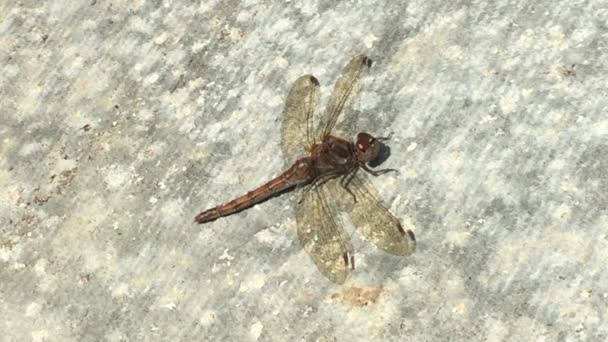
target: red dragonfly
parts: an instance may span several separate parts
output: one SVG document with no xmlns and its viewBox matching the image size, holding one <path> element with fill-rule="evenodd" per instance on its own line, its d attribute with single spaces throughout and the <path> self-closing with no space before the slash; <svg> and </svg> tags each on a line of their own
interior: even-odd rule
<svg viewBox="0 0 608 342">
<path fill-rule="evenodd" d="M 365 237 L 379 248 L 396 255 L 409 255 L 415 250 L 415 238 L 413 232 L 401 223 L 378 198 L 376 191 L 366 178 L 365 173 L 377 176 L 394 169 L 375 170 L 370 167 L 379 156 L 382 142 L 389 137 L 376 138 L 365 132 L 358 133 L 354 143 L 331 134 L 341 114 L 347 119 L 352 119 L 352 105 L 360 89 L 362 77 L 372 64 L 368 57 L 361 55 L 352 59 L 347 65 L 336 83 L 325 112 L 316 120 L 315 110 L 319 92 L 319 82 L 311 75 L 305 75 L 295 81 L 286 100 L 281 131 L 282 150 L 286 165 L 291 165 L 286 171 L 258 188 L 224 204 L 203 211 L 194 218 L 197 223 L 204 223 L 241 211 L 291 188 L 299 190 L 299 198 L 295 205 L 297 233 L 303 246 L 321 272 L 330 280 L 339 284 L 343 283 L 354 266 L 354 253 L 350 240 L 337 216 L 338 212 L 346 212 L 355 226 Z M 315 130 L 315 121 L 319 122 Z"/>
</svg>

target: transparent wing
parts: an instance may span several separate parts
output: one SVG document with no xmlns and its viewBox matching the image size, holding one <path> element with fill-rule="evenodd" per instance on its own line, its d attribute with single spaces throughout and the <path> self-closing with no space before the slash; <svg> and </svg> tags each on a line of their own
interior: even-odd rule
<svg viewBox="0 0 608 342">
<path fill-rule="evenodd" d="M 392 254 L 405 256 L 411 254 L 415 249 L 416 243 L 414 234 L 409 227 L 404 227 L 400 222 L 387 208 L 381 201 L 374 187 L 367 180 L 365 176 L 359 175 L 355 175 L 351 180 L 347 186 L 350 193 L 339 183 L 334 183 L 328 184 L 332 193 L 332 198 L 341 202 L 340 207 L 350 214 L 350 218 L 357 229 L 363 235 L 371 242 L 379 248 Z"/>
<path fill-rule="evenodd" d="M 372 62 L 367 56 L 360 55 L 353 58 L 344 68 L 340 77 L 337 81 L 328 103 L 327 108 L 321 117 L 317 131 L 317 136 L 320 142 L 331 133 L 341 113 L 345 113 L 345 115 L 349 115 L 352 110 L 352 105 L 360 90 L 361 83 L 360 81 L 363 75 L 369 68 Z"/>
<path fill-rule="evenodd" d="M 338 179 L 333 179 L 314 189 L 303 189 L 302 197 L 296 208 L 297 233 L 302 245 L 314 262 L 319 270 L 323 274 L 334 283 L 341 284 L 346 280 L 350 269 L 354 267 L 353 249 L 349 239 L 339 222 L 336 222 L 333 210 L 329 207 L 322 190 L 328 184 L 334 183 Z"/>
<path fill-rule="evenodd" d="M 311 145 L 314 141 L 313 122 L 314 113 L 319 94 L 319 82 L 311 75 L 304 75 L 297 79 L 292 86 L 287 98 L 282 120 L 281 135 L 282 150 L 284 159 L 287 165 L 292 165 L 295 160 L 302 155 L 306 147 Z"/>
</svg>

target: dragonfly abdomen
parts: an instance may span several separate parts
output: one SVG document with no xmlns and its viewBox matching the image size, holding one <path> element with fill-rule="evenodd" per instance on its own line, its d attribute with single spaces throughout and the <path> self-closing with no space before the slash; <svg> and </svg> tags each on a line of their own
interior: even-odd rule
<svg viewBox="0 0 608 342">
<path fill-rule="evenodd" d="M 220 217 L 227 216 L 248 208 L 265 200 L 285 190 L 300 184 L 311 181 L 314 177 L 310 164 L 310 159 L 305 157 L 300 159 L 284 172 L 275 178 L 255 189 L 229 202 L 206 210 L 198 214 L 195 218 L 195 222 L 202 223 L 212 221 Z"/>
</svg>

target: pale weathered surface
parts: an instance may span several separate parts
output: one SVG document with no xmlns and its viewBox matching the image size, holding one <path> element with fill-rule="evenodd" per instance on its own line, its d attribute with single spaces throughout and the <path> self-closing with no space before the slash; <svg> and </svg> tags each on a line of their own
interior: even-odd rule
<svg viewBox="0 0 608 342">
<path fill-rule="evenodd" d="M 89 1 L 4 1 L 0 3 L 0 341 L 192 340 L 329 341 L 438 341 L 607 340 L 606 309 L 608 298 L 608 157 L 608 6 L 607 2 L 537 1 L 429 1 L 344 3 L 231 1 Z M 414 228 L 418 243 L 416 252 L 407 259 L 388 255 L 352 234 L 358 267 L 344 286 L 335 286 L 322 276 L 297 242 L 289 193 L 239 214 L 201 226 L 191 223 L 196 212 L 245 192 L 281 170 L 280 114 L 291 83 L 303 74 L 312 73 L 320 80 L 323 103 L 344 63 L 361 52 L 375 60 L 357 108 L 362 112 L 358 126 L 378 135 L 395 132 L 386 166 L 401 170 L 374 180 L 393 212 Z"/>
</svg>

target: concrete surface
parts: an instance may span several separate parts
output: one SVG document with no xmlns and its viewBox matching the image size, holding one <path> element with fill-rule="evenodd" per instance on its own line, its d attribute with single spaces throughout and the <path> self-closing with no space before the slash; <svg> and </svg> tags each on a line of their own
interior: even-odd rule
<svg viewBox="0 0 608 342">
<path fill-rule="evenodd" d="M 0 2 L 0 341 L 605 341 L 608 337 L 608 212 L 608 1 L 453 1 L 423 0 L 400 2 L 140 1 L 38 1 Z M 416 232 L 418 250 L 408 259 L 387 255 L 352 233 L 358 266 L 344 286 L 336 286 L 321 275 L 298 243 L 293 218 L 293 194 L 285 194 L 239 214 L 201 226 L 191 223 L 196 212 L 252 189 L 283 169 L 279 143 L 282 106 L 290 85 L 299 76 L 310 72 L 320 80 L 324 100 L 343 65 L 359 52 L 375 60 L 356 109 L 362 113 L 358 127 L 380 135 L 394 132 L 390 157 L 384 165 L 401 170 L 399 175 L 387 175 L 373 180 L 393 212 Z"/>
</svg>

